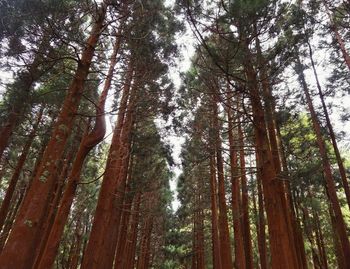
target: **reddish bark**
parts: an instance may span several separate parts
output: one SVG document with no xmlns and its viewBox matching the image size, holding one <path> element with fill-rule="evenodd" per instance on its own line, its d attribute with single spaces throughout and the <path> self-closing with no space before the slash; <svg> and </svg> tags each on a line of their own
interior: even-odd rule
<svg viewBox="0 0 350 269">
<path fill-rule="evenodd" d="M 219 219 L 219 230 L 220 246 L 221 262 L 222 268 L 229 269 L 233 268 L 230 238 L 228 225 L 227 214 L 227 208 L 225 194 L 225 183 L 223 162 L 220 132 L 219 134 L 220 127 L 219 123 L 218 102 L 216 94 L 215 95 L 215 99 L 213 103 L 213 128 L 215 131 L 215 136 L 216 158 L 217 171 L 218 183 L 218 191 Z"/>
<path fill-rule="evenodd" d="M 267 127 L 265 123 L 265 115 L 263 107 L 261 103 L 256 74 L 251 59 L 251 55 L 249 49 L 249 40 L 246 40 L 245 49 L 246 55 L 244 66 L 248 83 L 247 86 L 250 92 L 250 98 L 252 109 L 257 154 L 261 165 L 261 175 L 269 232 L 271 252 L 271 260 L 272 268 L 298 268 L 298 260 L 296 254 L 295 242 L 292 238 L 290 223 L 290 215 L 286 207 L 286 198 L 283 183 L 279 178 L 275 168 L 273 156 L 270 146 L 267 133 Z"/>
<path fill-rule="evenodd" d="M 40 261 L 42 257 L 44 250 L 46 244 L 51 230 L 53 226 L 60 200 L 61 200 L 62 194 L 63 189 L 68 172 L 73 156 L 75 152 L 74 148 L 68 155 L 63 165 L 62 171 L 60 173 L 58 182 L 53 193 L 48 212 L 45 222 L 42 227 L 42 234 L 40 239 L 40 243 L 37 245 L 37 249 L 35 253 L 36 257 L 33 268 L 37 268 Z"/>
<path fill-rule="evenodd" d="M 153 226 L 152 216 L 147 216 L 144 225 L 142 232 L 140 243 L 140 249 L 136 268 L 139 269 L 147 269 L 149 264 L 150 246 L 151 241 L 151 237 Z"/>
<path fill-rule="evenodd" d="M 12 198 L 16 188 L 18 180 L 19 180 L 21 172 L 27 158 L 31 146 L 36 134 L 37 130 L 42 118 L 44 107 L 42 107 L 39 112 L 37 116 L 36 122 L 34 124 L 31 132 L 30 133 L 28 137 L 29 137 L 27 141 L 22 150 L 22 152 L 19 158 L 15 169 L 10 180 L 6 193 L 1 205 L 0 212 L 0 231 L 1 231 L 8 213 Z"/>
<path fill-rule="evenodd" d="M 115 263 L 114 267 L 117 268 L 122 268 L 123 262 L 123 261 L 126 257 L 125 258 L 126 251 L 125 253 L 129 221 L 130 221 L 131 210 L 134 196 L 132 193 L 127 192 L 123 206 L 123 210 L 121 218 L 121 222 L 118 234 L 118 240 L 115 255 Z"/>
<path fill-rule="evenodd" d="M 131 150 L 131 133 L 134 123 L 136 94 L 137 88 L 137 83 L 134 83 L 131 89 L 130 98 L 126 114 L 124 126 L 120 138 L 120 149 L 118 157 L 119 162 L 118 165 L 118 169 L 116 173 L 117 178 L 115 188 L 114 202 L 111 204 L 109 221 L 106 228 L 105 233 L 100 235 L 100 237 L 106 237 L 102 240 L 102 244 L 100 248 L 99 263 L 102 268 L 110 268 L 112 267 L 115 254 L 118 236 L 118 230 L 120 223 L 123 203 L 127 179 L 129 171 L 131 156 L 130 152 Z"/>
<path fill-rule="evenodd" d="M 15 218 L 19 207 L 22 201 L 25 194 L 25 188 L 23 187 L 20 191 L 18 195 L 19 196 L 13 208 L 9 213 L 2 231 L 0 238 L 0 252 L 2 251 L 9 234 L 12 227 L 13 222 Z"/>
<path fill-rule="evenodd" d="M 101 93 L 96 111 L 96 119 L 94 128 L 91 132 L 85 134 L 81 142 L 69 176 L 68 181 L 60 206 L 59 210 L 55 219 L 53 227 L 50 232 L 50 235 L 46 244 L 44 253 L 39 265 L 38 268 L 51 268 L 58 250 L 60 240 L 64 231 L 64 227 L 68 217 L 75 194 L 77 186 L 80 180 L 81 171 L 85 160 L 88 154 L 97 144 L 103 140 L 106 131 L 104 109 L 107 96 L 110 88 L 117 59 L 117 55 L 121 41 L 117 38 L 111 58 L 109 69 L 104 86 L 103 90 Z"/>
<path fill-rule="evenodd" d="M 278 135 L 276 129 L 275 103 L 270 84 L 267 68 L 268 64 L 264 58 L 261 49 L 259 37 L 256 37 L 257 58 L 260 65 L 259 71 L 259 76 L 262 88 L 262 94 L 264 98 L 264 104 L 266 124 L 268 133 L 268 137 L 274 165 L 278 177 L 286 177 L 287 173 L 282 173 L 282 155 L 284 154 L 279 147 L 278 140 Z M 298 260 L 298 268 L 307 268 L 304 247 L 300 245 L 304 242 L 299 241 L 296 218 L 293 210 L 290 193 L 289 184 L 288 180 L 283 180 L 283 185 L 286 198 L 281 200 L 285 209 L 285 217 L 289 234 L 288 232 L 290 242 L 295 242 L 293 252 L 293 256 Z"/>
<path fill-rule="evenodd" d="M 217 188 L 215 162 L 215 153 L 214 151 L 210 157 L 210 181 L 211 203 L 211 223 L 212 227 L 211 231 L 212 239 L 212 250 L 213 268 L 216 269 L 220 269 L 222 268 L 221 264 L 220 243 L 219 245 L 218 223 L 218 215 L 217 208 L 218 210 L 217 201 Z"/>
<path fill-rule="evenodd" d="M 73 125 L 73 120 L 77 111 L 84 89 L 85 81 L 88 75 L 91 63 L 94 53 L 95 47 L 104 28 L 104 21 L 107 8 L 106 4 L 101 4 L 96 21 L 94 24 L 86 46 L 83 52 L 73 80 L 69 88 L 49 142 L 47 146 L 37 173 L 35 176 L 31 186 L 21 207 L 17 218 L 5 247 L 0 257 L 0 267 L 4 269 L 14 269 L 27 268 L 31 266 L 33 258 L 31 254 L 42 225 L 48 203 L 48 196 L 52 187 L 56 181 L 53 175 L 57 165 L 57 160 L 61 159 L 63 154 L 64 148 Z M 17 249 L 21 249 L 20 256 Z"/>
<path fill-rule="evenodd" d="M 235 149 L 238 144 L 234 141 L 233 132 L 233 125 L 234 119 L 232 113 L 232 103 L 230 99 L 232 97 L 228 95 L 228 106 L 227 110 L 228 124 L 228 134 L 230 149 L 229 147 L 230 157 L 230 163 L 232 194 L 232 215 L 233 219 L 234 235 L 235 267 L 239 268 L 244 269 L 246 268 L 246 264 L 245 249 L 243 237 L 242 216 L 242 212 L 240 206 L 241 201 L 240 196 L 239 178 L 238 170 L 237 157 L 237 153 Z"/>
<path fill-rule="evenodd" d="M 131 213 L 130 227 L 128 233 L 128 237 L 127 244 L 125 248 L 125 257 L 123 260 L 123 264 L 121 267 L 117 267 L 117 263 L 115 269 L 127 269 L 134 268 L 135 266 L 135 261 L 136 251 L 137 241 L 138 229 L 140 214 L 140 206 L 142 195 L 139 191 L 134 200 L 135 201 L 133 206 L 132 215 Z"/>
<path fill-rule="evenodd" d="M 80 253 L 82 245 L 83 240 L 82 235 L 80 218 L 78 221 L 76 225 L 75 234 L 75 242 L 73 243 L 73 247 L 71 256 L 69 264 L 69 269 L 77 269 L 79 264 L 80 257 Z"/>
<path fill-rule="evenodd" d="M 336 158 L 343 186 L 345 193 L 346 198 L 349 209 L 350 209 L 350 188 L 349 186 L 345 168 L 338 147 L 335 135 L 330 119 L 327 107 L 325 103 L 324 96 L 322 90 L 321 85 L 319 81 L 317 72 L 315 64 L 313 58 L 313 53 L 311 45 L 308 39 L 307 41 L 307 45 L 308 45 L 311 64 L 315 79 L 318 91 L 318 94 L 320 98 L 323 110 L 324 115 L 326 120 L 326 124 L 329 132 L 329 134 L 332 144 Z"/>
<path fill-rule="evenodd" d="M 238 127 L 239 149 L 240 175 L 241 179 L 242 197 L 242 217 L 243 235 L 245 251 L 246 261 L 246 269 L 253 269 L 254 265 L 253 264 L 253 260 L 252 241 L 251 236 L 249 216 L 248 193 L 246 173 L 245 158 L 243 133 L 241 123 L 239 118 L 238 123 Z"/>
<path fill-rule="evenodd" d="M 318 119 L 316 112 L 313 105 L 312 99 L 310 95 L 308 87 L 305 80 L 304 74 L 302 70 L 302 66 L 299 58 L 297 58 L 297 64 L 301 71 L 299 74 L 299 79 L 305 95 L 309 110 L 311 115 L 311 119 L 315 133 L 323 168 L 325 179 L 326 188 L 328 197 L 331 203 L 334 214 L 336 230 L 340 241 L 343 254 L 346 264 L 350 264 L 350 244 L 347 235 L 346 226 L 342 214 L 341 209 L 337 195 L 336 190 L 335 184 L 327 151 L 326 146 L 321 130 L 321 126 Z"/>
<path fill-rule="evenodd" d="M 111 216 L 114 205 L 115 197 L 117 193 L 118 176 L 120 169 L 120 162 L 122 158 L 120 157 L 121 141 L 121 134 L 124 126 L 129 97 L 129 93 L 133 76 L 133 66 L 131 60 L 126 75 L 126 76 L 118 114 L 117 123 L 115 127 L 111 144 L 107 160 L 105 172 L 100 191 L 91 232 L 88 243 L 85 250 L 84 258 L 82 264 L 82 268 L 99 268 L 100 257 L 99 257 L 103 242 L 104 237 L 109 236 L 107 230 Z"/>
<path fill-rule="evenodd" d="M 256 174 L 257 179 L 257 183 L 258 203 L 258 225 L 257 229 L 258 243 L 259 256 L 260 260 L 260 265 L 261 269 L 267 269 L 268 267 L 267 251 L 266 240 L 265 224 L 264 205 L 263 193 L 261 181 L 262 181 L 261 176 L 259 156 L 256 153 L 257 176 Z"/>
</svg>

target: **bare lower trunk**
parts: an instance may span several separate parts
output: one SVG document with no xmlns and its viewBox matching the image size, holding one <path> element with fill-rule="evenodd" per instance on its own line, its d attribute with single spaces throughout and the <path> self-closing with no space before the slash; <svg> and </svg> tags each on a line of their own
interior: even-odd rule
<svg viewBox="0 0 350 269">
<path fill-rule="evenodd" d="M 4 198 L 1 205 L 0 212 L 0 231 L 1 231 L 5 221 L 11 202 L 14 193 L 23 167 L 27 158 L 31 146 L 36 134 L 37 128 L 39 125 L 41 121 L 42 116 L 44 107 L 42 107 L 39 112 L 37 118 L 36 123 L 34 124 L 28 140 L 24 146 L 21 154 L 18 160 L 15 170 L 12 175 L 9 185 Z"/>
</svg>

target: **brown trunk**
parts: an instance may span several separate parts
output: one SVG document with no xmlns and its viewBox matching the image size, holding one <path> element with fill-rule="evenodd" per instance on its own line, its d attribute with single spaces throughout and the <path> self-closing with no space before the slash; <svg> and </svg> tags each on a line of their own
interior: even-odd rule
<svg viewBox="0 0 350 269">
<path fill-rule="evenodd" d="M 128 237 L 127 244 L 125 248 L 125 257 L 123 260 L 123 266 L 119 267 L 115 267 L 115 269 L 133 269 L 135 265 L 135 259 L 137 242 L 138 228 L 140 214 L 139 209 L 140 211 L 140 206 L 142 194 L 139 191 L 136 195 L 135 202 L 133 206 L 133 208 L 131 216 L 131 221 L 130 228 L 128 232 Z"/>
<path fill-rule="evenodd" d="M 109 227 L 109 223 L 113 210 L 115 200 L 117 193 L 118 176 L 120 169 L 120 163 L 124 157 L 120 155 L 121 147 L 122 149 L 121 140 L 121 135 L 124 128 L 129 96 L 129 93 L 133 76 L 133 65 L 131 60 L 126 74 L 125 82 L 119 108 L 117 123 L 115 127 L 106 165 L 106 168 L 100 191 L 91 232 L 87 246 L 85 250 L 84 258 L 82 264 L 82 268 L 99 268 L 100 250 L 101 252 L 104 237 L 109 236 L 109 231 L 106 229 Z"/>
<path fill-rule="evenodd" d="M 205 269 L 204 248 L 204 234 L 203 225 L 204 227 L 203 220 L 204 222 L 203 216 L 203 212 L 202 205 L 200 188 L 201 184 L 198 179 L 195 194 L 194 208 L 193 217 L 193 241 L 192 254 L 193 252 L 192 259 L 192 269 Z"/>
<path fill-rule="evenodd" d="M 25 188 L 23 187 L 20 192 L 18 196 L 19 196 L 16 203 L 13 208 L 9 213 L 9 214 L 8 218 L 7 218 L 3 229 L 0 238 L 0 252 L 2 252 L 4 246 L 9 234 L 12 227 L 13 222 L 15 218 L 19 207 L 22 202 L 23 198 L 25 194 Z"/>
<path fill-rule="evenodd" d="M 197 235 L 198 247 L 198 252 L 197 269 L 204 269 L 205 267 L 205 260 L 204 253 L 205 255 L 204 248 L 204 213 L 202 208 L 200 208 L 200 210 L 198 214 L 198 231 Z M 199 199 L 201 205 L 201 196 L 199 193 Z"/>
<path fill-rule="evenodd" d="M 271 261 L 273 269 L 278 268 L 291 269 L 298 268 L 298 261 L 295 250 L 295 242 L 291 240 L 290 217 L 286 208 L 286 197 L 284 191 L 283 181 L 277 176 L 276 170 L 266 130 L 264 111 L 261 103 L 256 76 L 251 60 L 248 39 L 245 47 L 248 56 L 246 56 L 245 69 L 248 82 L 248 87 L 250 91 L 250 98 L 252 107 L 256 144 L 257 154 L 259 159 L 262 183 L 269 230 L 269 234 L 271 251 Z"/>
<path fill-rule="evenodd" d="M 241 123 L 239 118 L 238 121 L 238 128 L 239 148 L 239 152 L 240 174 L 241 179 L 242 197 L 242 217 L 243 235 L 245 251 L 246 261 L 246 269 L 254 269 L 253 258 L 252 243 L 250 227 L 249 214 L 249 207 L 247 182 L 246 173 L 245 158 L 243 133 Z"/>
<path fill-rule="evenodd" d="M 2 230 L 10 205 L 12 198 L 16 188 L 17 183 L 20 177 L 20 174 L 27 158 L 31 145 L 35 137 L 37 130 L 42 118 L 44 107 L 42 107 L 39 112 L 35 123 L 32 130 L 28 136 L 29 138 L 23 148 L 15 169 L 13 173 L 3 201 L 2 202 L 0 210 L 0 231 Z"/>
<path fill-rule="evenodd" d="M 257 229 L 258 243 L 259 256 L 260 260 L 260 265 L 261 269 L 267 269 L 268 267 L 267 251 L 265 226 L 264 205 L 263 193 L 261 181 L 262 181 L 261 176 L 261 171 L 259 159 L 258 155 L 256 153 L 256 157 L 257 175 L 256 173 L 257 181 L 258 205 L 258 225 Z"/>
<path fill-rule="evenodd" d="M 336 158 L 339 169 L 339 171 L 344 189 L 347 202 L 349 208 L 350 210 L 350 190 L 343 161 L 340 154 L 335 136 L 331 122 L 329 116 L 327 107 L 324 100 L 324 96 L 322 90 L 321 85 L 319 81 L 318 76 L 313 58 L 313 53 L 311 45 L 307 39 L 307 43 L 309 50 L 310 59 L 315 79 L 318 91 L 318 94 L 320 98 L 323 110 L 324 115 L 326 120 L 326 123 L 329 133 Z"/>
<path fill-rule="evenodd" d="M 118 239 L 115 256 L 115 263 L 114 267 L 117 269 L 122 267 L 126 252 L 125 253 L 127 236 L 129 221 L 130 221 L 131 209 L 133 201 L 134 195 L 131 193 L 126 193 L 125 201 L 123 205 L 123 212 L 122 212 L 120 228 L 118 234 Z"/>
<path fill-rule="evenodd" d="M 213 101 L 213 128 L 215 132 L 215 141 L 214 141 L 216 149 L 216 160 L 218 183 L 218 189 L 219 221 L 219 230 L 220 246 L 221 262 L 222 268 L 229 269 L 233 268 L 230 239 L 227 216 L 227 208 L 225 194 L 226 196 L 225 188 L 224 165 L 223 167 L 222 146 L 221 139 L 219 131 L 220 130 L 219 119 L 217 94 L 215 94 L 215 98 Z"/>
<path fill-rule="evenodd" d="M 54 130 L 47 146 L 38 171 L 24 200 L 13 228 L 5 247 L 0 257 L 0 267 L 4 269 L 16 269 L 27 268 L 31 266 L 33 259 L 31 253 L 40 232 L 48 203 L 47 202 L 49 198 L 50 190 L 55 183 L 54 172 L 57 168 L 57 161 L 61 159 L 67 140 L 72 128 L 74 118 L 78 108 L 84 89 L 85 81 L 88 75 L 95 48 L 101 33 L 104 28 L 104 21 L 107 9 L 106 4 L 102 4 L 98 11 L 97 19 L 94 25 L 86 46 L 83 52 L 73 80 L 71 84 L 54 128 Z M 17 249 L 21 249 L 20 256 Z"/>
<path fill-rule="evenodd" d="M 235 149 L 237 145 L 234 140 L 233 133 L 233 125 L 234 119 L 232 113 L 232 102 L 231 100 L 232 96 L 228 96 L 228 109 L 227 107 L 228 126 L 229 130 L 228 131 L 230 159 L 231 182 L 232 190 L 232 213 L 234 232 L 234 241 L 235 261 L 234 263 L 236 268 L 245 269 L 246 267 L 246 262 L 244 242 L 243 239 L 242 214 L 240 206 L 240 196 L 239 177 L 237 163 L 237 153 Z"/>
<path fill-rule="evenodd" d="M 211 203 L 211 222 L 212 230 L 211 228 L 212 244 L 212 253 L 213 265 L 213 269 L 220 269 L 222 268 L 221 263 L 221 259 L 219 239 L 218 228 L 217 195 L 217 184 L 215 164 L 215 152 L 213 152 L 210 157 L 210 181 Z"/>
<path fill-rule="evenodd" d="M 132 142 L 131 135 L 134 123 L 135 101 L 136 87 L 136 83 L 132 86 L 129 104 L 128 103 L 127 115 L 125 119 L 125 124 L 120 139 L 121 145 L 118 165 L 119 169 L 116 173 L 118 177 L 116 183 L 114 201 L 111 208 L 108 226 L 105 234 L 100 236 L 106 238 L 102 240 L 103 243 L 100 250 L 99 261 L 100 267 L 105 268 L 112 268 L 117 244 L 118 234 L 118 230 L 121 219 L 122 207 L 125 194 L 126 185 L 130 166 L 131 156 L 131 146 Z"/>
<path fill-rule="evenodd" d="M 152 218 L 151 216 L 147 216 L 145 222 L 141 237 L 139 255 L 137 263 L 137 269 L 148 269 L 148 265 L 150 252 L 151 234 L 152 234 L 153 224 Z"/>
<path fill-rule="evenodd" d="M 332 228 L 333 234 L 332 232 L 333 238 L 334 251 L 337 261 L 338 265 L 338 269 L 348 269 L 342 249 L 339 236 L 337 232 L 336 221 L 334 214 L 334 212 L 332 209 L 331 205 L 330 204 L 328 208 L 331 222 Z"/>
<path fill-rule="evenodd" d="M 82 235 L 81 227 L 81 223 L 79 219 L 75 230 L 75 241 L 73 244 L 72 254 L 70 260 L 68 269 L 77 269 L 79 264 L 81 248 L 83 240 Z M 45 267 L 48 268 L 52 268 L 50 267 Z"/>
<path fill-rule="evenodd" d="M 347 264 L 350 264 L 350 246 L 349 241 L 347 235 L 346 226 L 342 214 L 336 191 L 335 184 L 328 155 L 327 153 L 326 146 L 324 139 L 322 135 L 321 128 L 316 112 L 314 108 L 307 84 L 306 83 L 301 63 L 299 58 L 297 58 L 297 65 L 300 71 L 298 75 L 299 75 L 299 79 L 305 95 L 310 113 L 313 126 L 316 136 L 319 150 L 322 162 L 323 169 L 324 171 L 327 194 L 332 206 L 334 213 L 335 222 L 337 234 L 338 234 L 341 244 L 343 255 Z"/>
<path fill-rule="evenodd" d="M 108 73 L 106 79 L 103 90 L 100 96 L 98 106 L 96 110 L 96 120 L 94 129 L 89 133 L 87 132 L 82 139 L 72 167 L 72 169 L 68 178 L 67 183 L 61 203 L 47 242 L 44 250 L 43 257 L 40 261 L 38 268 L 51 268 L 58 250 L 60 240 L 63 233 L 65 224 L 68 218 L 71 207 L 76 191 L 77 186 L 80 180 L 81 171 L 88 153 L 103 139 L 106 131 L 104 109 L 107 96 L 110 88 L 117 59 L 117 55 L 120 44 L 120 39 L 117 39 L 112 54 Z"/>
<path fill-rule="evenodd" d="M 62 196 L 62 192 L 68 172 L 75 150 L 72 150 L 69 155 L 66 159 L 61 172 L 59 176 L 59 179 L 56 186 L 52 196 L 53 198 L 50 204 L 47 216 L 45 222 L 42 226 L 42 233 L 41 237 L 40 242 L 37 246 L 37 249 L 35 253 L 36 257 L 33 268 L 37 268 L 39 262 L 42 257 L 44 250 L 45 245 L 47 242 L 51 229 L 52 229 L 57 212 L 58 206 Z"/>
<path fill-rule="evenodd" d="M 317 242 L 318 240 L 318 246 L 322 261 L 323 267 L 324 269 L 328 269 L 328 263 L 325 246 L 323 234 L 323 232 L 321 228 L 319 216 L 317 212 L 315 212 L 315 223 Z"/>
<path fill-rule="evenodd" d="M 275 104 L 271 89 L 267 68 L 268 64 L 264 58 L 261 49 L 259 37 L 256 37 L 257 56 L 260 67 L 259 77 L 261 82 L 262 90 L 262 94 L 264 99 L 265 117 L 268 134 L 268 137 L 274 165 L 278 177 L 286 177 L 286 174 L 282 174 L 282 155 L 283 153 L 279 147 L 278 142 L 276 127 Z M 307 269 L 306 261 L 303 257 L 305 256 L 304 248 L 299 246 L 300 244 L 297 232 L 297 224 L 295 214 L 294 215 L 291 201 L 291 197 L 289 194 L 289 184 L 287 180 L 283 180 L 282 184 L 284 188 L 285 199 L 282 199 L 285 216 L 289 231 L 289 241 L 294 242 L 293 256 L 298 260 L 298 268 L 303 268 Z"/>
</svg>

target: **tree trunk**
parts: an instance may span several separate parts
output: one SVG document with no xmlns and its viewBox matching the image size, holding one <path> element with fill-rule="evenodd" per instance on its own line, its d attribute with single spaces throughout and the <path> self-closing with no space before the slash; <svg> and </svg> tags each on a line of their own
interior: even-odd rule
<svg viewBox="0 0 350 269">
<path fill-rule="evenodd" d="M 249 214 L 249 208 L 248 193 L 246 173 L 245 158 L 244 145 L 245 147 L 242 128 L 241 123 L 239 118 L 238 121 L 238 128 L 239 150 L 240 176 L 241 177 L 242 199 L 242 217 L 243 235 L 245 251 L 246 261 L 246 269 L 254 269 L 253 258 L 252 243 L 250 227 Z"/>
<path fill-rule="evenodd" d="M 227 214 L 227 208 L 225 194 L 225 182 L 223 161 L 221 143 L 221 139 L 219 131 L 220 130 L 219 119 L 217 94 L 213 94 L 215 95 L 213 102 L 213 128 L 215 132 L 215 141 L 214 141 L 216 149 L 216 159 L 218 182 L 218 191 L 219 217 L 219 230 L 220 246 L 221 262 L 222 268 L 229 269 L 233 268 L 231 248 L 230 238 L 228 225 Z"/>
<path fill-rule="evenodd" d="M 112 213 L 115 196 L 117 193 L 118 176 L 120 169 L 120 162 L 123 157 L 120 157 L 121 143 L 121 134 L 124 128 L 127 109 L 131 84 L 133 77 L 133 66 L 132 61 L 130 61 L 126 76 L 118 113 L 117 123 L 115 127 L 106 165 L 106 168 L 100 191 L 89 240 L 85 250 L 84 258 L 82 264 L 82 269 L 87 268 L 99 268 L 100 251 L 102 247 L 104 237 L 109 236 L 109 231 L 107 230 Z"/>
<path fill-rule="evenodd" d="M 309 50 L 310 59 L 318 91 L 318 94 L 320 98 L 323 110 L 324 115 L 326 120 L 326 123 L 329 133 L 336 158 L 339 169 L 339 171 L 344 189 L 347 202 L 349 208 L 350 210 L 350 190 L 346 174 L 346 171 L 340 154 L 332 125 L 329 116 L 327 107 L 325 103 L 324 96 L 322 90 L 321 85 L 319 81 L 317 72 L 315 64 L 313 58 L 313 53 L 311 45 L 309 41 L 307 39 L 307 43 Z"/>
<path fill-rule="evenodd" d="M 72 128 L 73 120 L 78 108 L 84 89 L 85 81 L 88 75 L 95 47 L 104 28 L 104 22 L 107 8 L 106 4 L 102 4 L 98 11 L 97 19 L 92 28 L 92 31 L 88 40 L 87 45 L 83 52 L 73 80 L 68 90 L 68 94 L 66 97 L 56 123 L 51 137 L 46 149 L 37 173 L 19 211 L 19 213 L 11 233 L 4 249 L 0 257 L 0 267 L 4 269 L 25 269 L 31 266 L 34 257 L 31 256 L 31 251 L 35 245 L 38 235 L 41 231 L 41 225 L 45 216 L 46 209 L 48 205 L 48 196 L 56 180 L 52 176 L 57 167 L 57 161 L 62 157 L 65 145 Z M 21 249 L 20 256 L 17 249 Z"/>
<path fill-rule="evenodd" d="M 222 268 L 221 263 L 221 259 L 219 239 L 218 228 L 218 215 L 217 208 L 218 210 L 217 201 L 217 184 L 215 164 L 215 151 L 211 153 L 210 160 L 210 181 L 211 203 L 211 222 L 212 230 L 211 228 L 212 244 L 212 253 L 213 265 L 213 269 L 220 269 Z"/>
<path fill-rule="evenodd" d="M 131 210 L 133 202 L 134 196 L 132 193 L 126 192 L 123 206 L 123 210 L 121 218 L 121 222 L 118 234 L 118 241 L 115 254 L 115 266 L 113 267 L 117 268 L 115 269 L 122 268 L 123 262 L 123 261 L 126 257 L 126 251 L 125 253 L 127 239 L 128 227 L 130 220 Z"/>
<path fill-rule="evenodd" d="M 347 235 L 346 226 L 342 214 L 336 191 L 335 184 L 328 155 L 327 153 L 326 146 L 324 139 L 322 135 L 321 128 L 316 112 L 314 108 L 307 84 L 306 83 L 301 63 L 299 57 L 297 59 L 297 70 L 301 70 L 298 73 L 300 82 L 304 92 L 307 102 L 310 113 L 313 126 L 316 136 L 318 146 L 322 162 L 323 170 L 325 177 L 326 188 L 328 197 L 331 203 L 334 214 L 336 230 L 340 240 L 342 249 L 343 255 L 347 264 L 350 264 L 350 246 L 349 241 Z"/>
<path fill-rule="evenodd" d="M 257 229 L 258 243 L 259 256 L 260 260 L 260 265 L 261 269 L 267 269 L 268 267 L 267 251 L 266 240 L 265 224 L 264 207 L 265 209 L 264 203 L 262 186 L 261 181 L 262 181 L 261 176 L 261 171 L 259 157 L 256 153 L 256 157 L 257 175 L 256 173 L 257 181 L 258 205 L 258 225 Z"/>
<path fill-rule="evenodd" d="M 140 213 L 140 206 L 142 195 L 139 191 L 136 195 L 131 216 L 130 227 L 128 233 L 128 237 L 127 244 L 125 248 L 125 256 L 123 260 L 123 266 L 118 268 L 116 264 L 115 269 L 133 269 L 135 266 L 135 260 L 137 241 L 138 233 L 138 229 Z"/>
<path fill-rule="evenodd" d="M 260 99 L 256 75 L 251 60 L 248 42 L 245 48 L 247 55 L 245 61 L 245 70 L 248 82 L 248 87 L 250 91 L 250 98 L 252 107 L 257 154 L 261 165 L 261 176 L 268 224 L 271 252 L 271 261 L 273 269 L 278 268 L 291 269 L 298 268 L 298 261 L 295 250 L 295 242 L 291 240 L 290 217 L 286 209 L 286 197 L 284 191 L 283 181 L 277 176 L 266 130 L 264 111 Z"/>
<path fill-rule="evenodd" d="M 0 240 L 0 252 L 2 252 L 4 246 L 9 234 L 12 227 L 13 222 L 17 214 L 18 209 L 22 201 L 25 194 L 25 187 L 23 187 L 20 192 L 18 196 L 19 196 L 13 208 L 10 212 L 8 217 L 7 218 L 3 229 L 1 233 Z"/>
<path fill-rule="evenodd" d="M 232 212 L 234 232 L 234 241 L 235 261 L 234 263 L 236 268 L 244 269 L 246 268 L 245 245 L 244 247 L 242 220 L 242 214 L 240 206 L 240 195 L 239 178 L 237 163 L 237 153 L 235 149 L 237 145 L 234 140 L 233 133 L 233 125 L 234 119 L 232 113 L 232 102 L 231 100 L 232 96 L 228 96 L 228 106 L 227 110 L 228 124 L 228 132 L 230 159 L 231 182 L 232 190 Z"/>
<path fill-rule="evenodd" d="M 28 137 L 29 137 L 27 141 L 22 150 L 22 152 L 19 158 L 15 169 L 13 173 L 3 201 L 2 202 L 0 210 L 0 232 L 2 229 L 8 213 L 12 198 L 16 188 L 17 183 L 20 177 L 20 174 L 24 165 L 30 150 L 30 148 L 35 137 L 37 130 L 42 118 L 44 107 L 45 106 L 42 106 L 37 116 L 36 122 L 33 126 L 33 128 Z"/>
<path fill-rule="evenodd" d="M 89 152 L 99 143 L 103 140 L 106 131 L 105 116 L 105 104 L 111 84 L 117 59 L 117 55 L 120 45 L 120 38 L 118 38 L 114 46 L 113 53 L 111 57 L 110 64 L 103 90 L 100 96 L 98 106 L 96 110 L 96 119 L 94 129 L 89 133 L 87 132 L 84 136 L 81 142 L 68 179 L 66 188 L 56 217 L 47 242 L 44 253 L 38 268 L 51 268 L 58 250 L 60 240 L 63 233 L 65 224 L 68 218 L 71 207 L 76 191 L 77 186 L 80 180 L 80 177 L 84 162 Z"/>
</svg>

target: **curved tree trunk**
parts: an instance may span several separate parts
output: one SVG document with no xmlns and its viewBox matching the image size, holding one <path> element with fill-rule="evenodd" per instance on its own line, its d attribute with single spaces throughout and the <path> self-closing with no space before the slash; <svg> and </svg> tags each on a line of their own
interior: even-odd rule
<svg viewBox="0 0 350 269">
<path fill-rule="evenodd" d="M 83 268 L 99 268 L 100 257 L 99 257 L 103 242 L 102 239 L 109 235 L 107 230 L 113 207 L 113 204 L 115 200 L 116 188 L 118 177 L 118 173 L 120 170 L 120 164 L 121 134 L 124 128 L 129 96 L 130 89 L 134 73 L 132 61 L 130 61 L 126 76 L 118 113 L 117 123 L 115 127 L 106 165 L 106 168 L 100 191 L 89 240 L 84 253 L 84 258 L 81 267 Z"/>
<path fill-rule="evenodd" d="M 6 245 L 0 257 L 0 267 L 4 269 L 25 269 L 32 266 L 33 258 L 31 252 L 36 243 L 45 216 L 50 190 L 55 183 L 55 179 L 53 176 L 57 167 L 57 161 L 61 159 L 64 149 L 66 143 L 73 125 L 73 120 L 77 111 L 84 89 L 85 81 L 88 75 L 92 59 L 95 51 L 95 47 L 104 28 L 104 22 L 107 8 L 106 4 L 101 4 L 98 13 L 97 19 L 92 28 L 86 47 L 83 52 L 73 80 L 69 88 L 49 142 L 46 149 L 38 170 L 24 201 L 23 202 Z M 20 256 L 17 249 L 21 249 Z"/>
<path fill-rule="evenodd" d="M 84 135 L 80 145 L 69 176 L 67 185 L 56 217 L 48 239 L 45 248 L 43 255 L 38 268 L 51 268 L 58 250 L 60 240 L 63 233 L 65 224 L 68 218 L 71 207 L 76 191 L 77 186 L 80 180 L 81 171 L 88 153 L 99 143 L 103 140 L 106 131 L 105 120 L 105 104 L 113 77 L 114 70 L 117 60 L 117 55 L 120 45 L 120 39 L 118 38 L 115 44 L 111 58 L 109 69 L 104 86 L 103 90 L 101 93 L 96 111 L 96 116 L 95 127 L 91 132 Z"/>
</svg>

